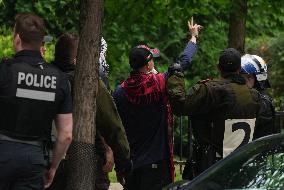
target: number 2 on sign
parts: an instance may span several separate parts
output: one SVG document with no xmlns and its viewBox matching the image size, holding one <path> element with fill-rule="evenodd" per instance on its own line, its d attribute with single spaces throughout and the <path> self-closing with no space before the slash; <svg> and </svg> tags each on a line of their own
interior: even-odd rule
<svg viewBox="0 0 284 190">
<path fill-rule="evenodd" d="M 225 128 L 223 144 L 223 158 L 239 147 L 246 144 L 252 140 L 255 126 L 255 122 L 256 120 L 255 118 L 253 119 L 229 119 L 225 120 Z"/>
</svg>

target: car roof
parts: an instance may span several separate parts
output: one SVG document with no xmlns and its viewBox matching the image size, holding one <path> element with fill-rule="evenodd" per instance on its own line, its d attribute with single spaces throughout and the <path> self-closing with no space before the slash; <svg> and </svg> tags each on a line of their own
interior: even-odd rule
<svg viewBox="0 0 284 190">
<path fill-rule="evenodd" d="M 276 135 L 271 135 L 260 138 L 249 143 L 237 149 L 225 158 L 213 165 L 191 181 L 186 181 L 180 182 L 175 185 L 171 185 L 167 188 L 172 190 L 177 189 L 190 189 L 200 184 L 209 178 L 218 171 L 222 170 L 226 171 L 229 165 L 231 165 L 235 162 L 246 157 L 248 158 L 258 153 L 268 150 L 270 150 L 278 146 L 284 147 L 284 134 L 274 134 Z M 175 187 L 178 186 L 178 188 Z"/>
</svg>

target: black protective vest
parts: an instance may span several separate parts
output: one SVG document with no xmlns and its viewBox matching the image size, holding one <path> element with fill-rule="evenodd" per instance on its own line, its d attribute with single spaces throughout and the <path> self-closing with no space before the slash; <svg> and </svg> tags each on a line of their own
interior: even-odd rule
<svg viewBox="0 0 284 190">
<path fill-rule="evenodd" d="M 46 140 L 50 138 L 52 122 L 58 110 L 57 110 L 64 94 L 60 88 L 62 81 L 60 71 L 37 57 L 33 61 L 32 57 L 29 57 L 31 61 L 25 61 L 15 58 L 1 63 L 0 68 L 0 74 L 3 74 L 0 78 L 0 133 L 14 138 L 26 140 Z"/>
<path fill-rule="evenodd" d="M 257 130 L 255 130 L 254 137 L 254 139 L 256 139 L 267 135 L 279 133 L 281 132 L 280 126 L 275 124 L 275 109 L 273 103 L 273 99 L 267 95 L 263 92 L 262 91 L 261 98 L 262 105 L 261 108 L 260 113 L 257 120 Z"/>
</svg>

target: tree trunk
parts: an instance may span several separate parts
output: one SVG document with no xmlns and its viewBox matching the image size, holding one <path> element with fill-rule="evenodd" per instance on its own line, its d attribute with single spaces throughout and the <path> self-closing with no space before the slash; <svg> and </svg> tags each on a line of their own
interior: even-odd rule
<svg viewBox="0 0 284 190">
<path fill-rule="evenodd" d="M 231 3 L 230 21 L 229 26 L 228 46 L 236 49 L 241 53 L 243 54 L 244 53 L 245 41 L 246 25 L 247 7 L 247 0 L 232 0 Z"/>
<path fill-rule="evenodd" d="M 66 189 L 71 190 L 93 190 L 95 187 L 95 168 L 96 164 L 94 144 L 95 145 L 96 128 L 95 124 L 96 108 L 96 97 L 98 86 L 98 64 L 100 48 L 102 22 L 104 6 L 104 0 L 80 0 L 80 39 L 78 49 L 76 70 L 75 75 L 74 98 L 74 120 L 73 141 L 68 151 L 67 170 L 67 185 Z"/>
</svg>

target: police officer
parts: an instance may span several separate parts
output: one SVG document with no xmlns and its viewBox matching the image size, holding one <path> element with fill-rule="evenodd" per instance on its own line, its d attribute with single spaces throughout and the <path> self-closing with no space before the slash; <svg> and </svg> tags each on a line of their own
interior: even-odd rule
<svg viewBox="0 0 284 190">
<path fill-rule="evenodd" d="M 40 50 L 45 31 L 43 19 L 31 13 L 25 13 L 16 15 L 13 38 L 13 43 L 16 54 L 12 59 L 3 61 L 0 65 L 0 169 L 0 190 L 7 190 L 13 189 L 22 190 L 36 189 L 41 190 L 49 186 L 52 182 L 59 163 L 66 151 L 72 139 L 72 108 L 71 95 L 67 78 L 62 72 L 55 67 L 45 62 L 41 55 Z M 58 136 L 53 150 L 53 154 L 51 162 L 47 169 L 46 168 L 43 151 L 46 147 L 46 143 L 50 141 L 52 120 L 55 120 Z"/>
<path fill-rule="evenodd" d="M 245 79 L 238 74 L 241 68 L 241 56 L 239 52 L 231 47 L 223 51 L 220 56 L 218 67 L 221 73 L 221 78 L 219 79 L 201 81 L 190 89 L 186 95 L 184 84 L 183 75 L 180 70 L 175 72 L 176 74 L 169 78 L 167 87 L 171 99 L 171 103 L 175 112 L 182 115 L 189 115 L 191 118 L 194 137 L 195 141 L 193 153 L 193 159 L 187 163 L 183 177 L 186 179 L 191 179 L 206 169 L 217 161 L 223 158 L 239 147 L 247 143 L 252 140 L 255 128 L 255 123 L 257 115 L 260 109 L 260 97 L 257 91 L 247 87 Z"/>
<path fill-rule="evenodd" d="M 275 109 L 273 103 L 273 99 L 266 93 L 266 89 L 271 87 L 268 78 L 267 65 L 263 59 L 260 56 L 247 54 L 241 57 L 241 72 L 242 76 L 246 79 L 246 83 L 249 88 L 254 88 L 259 91 L 261 95 L 262 107 L 261 113 L 257 119 L 257 126 L 260 130 L 256 130 L 254 134 L 254 138 L 258 138 L 263 136 L 280 132 L 280 128 L 274 124 L 275 113 Z"/>
</svg>

